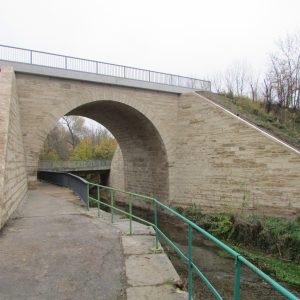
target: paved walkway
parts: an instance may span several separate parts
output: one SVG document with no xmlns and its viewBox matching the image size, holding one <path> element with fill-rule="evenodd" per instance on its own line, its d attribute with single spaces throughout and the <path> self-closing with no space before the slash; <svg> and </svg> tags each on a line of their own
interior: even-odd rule
<svg viewBox="0 0 300 300">
<path fill-rule="evenodd" d="M 91 299 L 110 300 L 180 300 L 187 299 L 187 294 L 175 289 L 174 283 L 180 278 L 165 253 L 154 254 L 151 250 L 154 245 L 154 229 L 133 221 L 133 235 L 128 236 L 129 220 L 116 215 L 114 225 L 110 221 L 110 214 L 102 211 L 99 219 L 97 209 L 86 210 L 74 193 L 68 189 L 44 183 L 40 183 L 37 190 L 30 191 L 28 199 L 20 206 L 5 228 L 0 233 L 0 300 L 44 300 L 48 299 L 63 300 L 69 299 L 87 300 Z"/>
<path fill-rule="evenodd" d="M 101 299 L 105 300 L 112 299 L 126 299 L 125 290 L 125 268 L 120 231 L 109 224 L 92 222 L 90 217 L 84 214 L 84 209 L 78 205 L 79 201 L 70 190 L 46 184 L 40 184 L 38 190 L 30 191 L 28 200 L 19 207 L 15 216 L 0 233 L 0 300 L 7 300 L 28 299 L 32 300 L 57 299 Z"/>
</svg>

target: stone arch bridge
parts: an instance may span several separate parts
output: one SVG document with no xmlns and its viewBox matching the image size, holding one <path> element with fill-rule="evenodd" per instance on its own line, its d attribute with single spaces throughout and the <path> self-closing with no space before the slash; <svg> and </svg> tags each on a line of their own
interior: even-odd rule
<svg viewBox="0 0 300 300">
<path fill-rule="evenodd" d="M 299 182 L 300 160 L 299 152 L 249 124 L 200 95 L 196 91 L 210 89 L 209 83 L 171 75 L 113 65 L 115 74 L 108 74 L 100 70 L 104 63 L 87 61 L 77 59 L 81 65 L 85 63 L 85 73 L 79 68 L 76 59 L 49 54 L 46 61 L 43 53 L 23 50 L 22 59 L 15 59 L 9 52 L 1 51 L 0 94 L 0 222 L 2 227 L 19 203 L 26 195 L 28 188 L 35 188 L 39 153 L 48 133 L 63 115 L 79 115 L 98 121 L 111 131 L 118 141 L 119 147 L 112 162 L 110 184 L 116 187 L 155 197 L 168 204 L 183 206 L 193 204 L 199 205 L 204 209 L 255 209 L 264 211 L 296 213 L 300 208 L 300 187 Z M 54 57 L 59 66 L 48 62 Z"/>
</svg>

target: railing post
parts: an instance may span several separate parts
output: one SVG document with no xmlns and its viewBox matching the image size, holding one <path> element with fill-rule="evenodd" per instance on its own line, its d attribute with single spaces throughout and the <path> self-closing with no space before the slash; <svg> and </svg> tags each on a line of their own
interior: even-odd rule
<svg viewBox="0 0 300 300">
<path fill-rule="evenodd" d="M 32 50 L 30 50 L 30 64 L 32 64 Z"/>
<path fill-rule="evenodd" d="M 112 190 L 110 190 L 111 206 L 111 223 L 115 222 L 114 221 L 114 208 L 113 210 L 114 204 L 114 191 Z"/>
<path fill-rule="evenodd" d="M 239 259 L 239 256 L 236 256 L 235 261 L 235 272 L 234 289 L 234 300 L 239 300 L 240 288 L 240 279 L 241 267 L 241 263 Z"/>
<path fill-rule="evenodd" d="M 89 183 L 87 183 L 87 209 L 89 212 Z"/>
<path fill-rule="evenodd" d="M 192 274 L 192 228 L 190 224 L 188 226 L 188 299 L 191 300 L 192 300 L 193 281 Z"/>
<path fill-rule="evenodd" d="M 97 197 L 98 203 L 97 201 L 98 205 L 98 217 L 100 217 L 100 201 L 101 199 L 100 188 L 101 187 L 97 186 Z"/>
<path fill-rule="evenodd" d="M 155 200 L 154 203 L 154 216 L 155 232 L 155 250 L 159 250 L 159 246 L 158 231 L 157 229 L 158 227 L 157 209 L 157 204 Z"/>
<path fill-rule="evenodd" d="M 65 56 L 65 69 L 67 69 L 67 56 Z"/>
<path fill-rule="evenodd" d="M 132 197 L 130 194 L 129 205 L 129 235 L 132 235 Z"/>
</svg>

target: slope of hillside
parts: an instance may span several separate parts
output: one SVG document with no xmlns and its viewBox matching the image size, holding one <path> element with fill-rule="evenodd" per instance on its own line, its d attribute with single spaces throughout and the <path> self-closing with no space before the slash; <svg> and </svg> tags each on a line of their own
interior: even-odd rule
<svg viewBox="0 0 300 300">
<path fill-rule="evenodd" d="M 259 101 L 252 101 L 251 99 L 244 97 L 234 97 L 230 98 L 225 95 L 222 95 L 209 92 L 199 92 L 199 94 L 218 104 L 228 110 L 276 137 L 282 140 L 300 151 L 300 109 L 291 109 L 279 107 L 273 104 L 270 108 L 269 112 L 266 111 L 264 103 Z"/>
</svg>

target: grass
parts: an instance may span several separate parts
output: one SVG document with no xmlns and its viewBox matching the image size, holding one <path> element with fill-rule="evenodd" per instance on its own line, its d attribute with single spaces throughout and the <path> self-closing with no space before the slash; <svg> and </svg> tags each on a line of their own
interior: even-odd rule
<svg viewBox="0 0 300 300">
<path fill-rule="evenodd" d="M 240 246 L 230 244 L 230 247 L 242 255 L 255 265 L 266 273 L 274 277 L 283 282 L 294 285 L 300 286 L 300 265 L 292 261 L 287 261 L 269 256 L 260 251 L 247 249 L 247 250 Z M 225 250 L 221 250 L 217 253 L 221 256 L 233 258 Z"/>
<path fill-rule="evenodd" d="M 189 208 L 177 208 L 177 210 L 192 221 L 229 245 L 235 250 L 244 256 L 250 261 L 267 273 L 275 277 L 279 280 L 287 283 L 300 286 L 300 215 L 292 220 L 275 217 L 265 216 L 238 216 L 223 212 L 219 213 L 209 213 L 203 214 L 199 207 L 194 206 Z M 228 256 L 227 252 L 220 250 L 218 255 Z"/>
<path fill-rule="evenodd" d="M 300 149 L 300 109 L 292 109 L 280 107 L 276 104 L 272 104 L 270 112 L 267 112 L 264 103 L 261 101 L 253 101 L 246 97 L 235 97 L 225 94 L 216 94 L 208 92 L 201 92 L 200 94 L 229 110 L 235 114 L 264 129 L 298 149 Z"/>
</svg>

